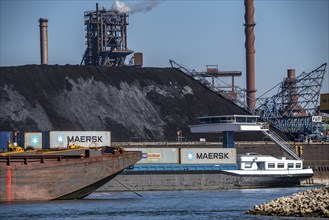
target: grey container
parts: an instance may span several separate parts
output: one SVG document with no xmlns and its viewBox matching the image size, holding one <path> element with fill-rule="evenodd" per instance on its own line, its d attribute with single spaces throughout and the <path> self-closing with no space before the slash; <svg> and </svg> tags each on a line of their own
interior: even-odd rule
<svg viewBox="0 0 329 220">
<path fill-rule="evenodd" d="M 26 150 L 28 147 L 32 147 L 32 148 L 37 150 L 42 149 L 42 133 L 40 132 L 25 132 L 24 135 L 24 146 Z"/>
<path fill-rule="evenodd" d="M 111 146 L 111 132 L 107 131 L 50 131 L 46 132 L 43 132 L 43 147 L 46 149 L 66 149 L 68 145 L 72 144 L 76 144 L 80 146 L 87 147 L 94 147 Z"/>
<path fill-rule="evenodd" d="M 234 148 L 181 148 L 180 150 L 180 154 L 181 164 L 236 164 L 237 162 L 236 153 L 236 149 Z"/>
<path fill-rule="evenodd" d="M 179 148 L 123 148 L 127 151 L 134 151 L 139 150 L 137 151 L 142 151 L 142 159 L 138 162 L 136 163 L 143 164 L 178 164 L 179 162 Z"/>
</svg>

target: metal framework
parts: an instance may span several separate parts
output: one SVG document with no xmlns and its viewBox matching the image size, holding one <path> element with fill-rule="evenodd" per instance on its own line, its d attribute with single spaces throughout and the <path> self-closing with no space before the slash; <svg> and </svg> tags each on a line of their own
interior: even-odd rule
<svg viewBox="0 0 329 220">
<path fill-rule="evenodd" d="M 169 60 L 170 64 L 173 68 L 177 68 L 187 75 L 193 78 L 211 90 L 221 95 L 225 98 L 233 102 L 239 106 L 247 109 L 246 102 L 246 98 L 245 94 L 246 90 L 234 85 L 234 77 L 241 76 L 243 72 L 239 71 L 222 71 L 218 70 L 218 65 L 207 65 L 207 72 L 198 72 L 193 69 L 193 71 L 183 66 L 172 60 Z M 232 77 L 232 84 L 230 85 L 219 78 L 223 77 Z M 209 79 L 210 77 L 211 81 Z"/>
<path fill-rule="evenodd" d="M 221 95 L 225 98 L 231 101 L 253 114 L 259 115 L 263 121 L 269 122 L 272 125 L 283 132 L 292 135 L 292 137 L 296 138 L 301 134 L 310 134 L 317 130 L 322 124 L 312 118 L 312 117 L 317 115 L 320 92 L 326 70 L 327 63 L 325 63 L 316 69 L 308 73 L 302 72 L 297 78 L 293 75 L 289 76 L 282 82 L 278 84 L 260 97 L 256 99 L 256 108 L 252 113 L 246 103 L 246 90 L 234 85 L 234 81 L 231 86 L 218 78 L 223 76 L 228 76 L 227 73 L 231 76 L 237 76 L 242 73 L 239 71 L 218 71 L 218 69 L 211 67 L 211 71 L 203 72 L 198 72 L 185 67 L 170 59 L 170 63 L 173 68 L 177 68 L 187 75 L 193 78 L 211 90 Z M 274 89 L 278 89 L 278 91 L 274 96 L 267 98 L 262 98 L 268 93 Z M 212 81 L 207 80 L 211 77 Z"/>
<path fill-rule="evenodd" d="M 297 78 L 291 77 L 286 78 L 283 82 L 280 83 L 264 94 L 264 95 L 277 87 L 278 91 L 277 94 L 269 98 L 262 98 L 263 95 L 257 99 L 257 104 L 258 106 L 255 110 L 254 114 L 260 115 L 263 120 L 269 122 L 274 126 L 284 132 L 289 133 L 296 137 L 297 135 L 302 134 L 313 133 L 319 125 L 319 123 L 312 120 L 312 116 L 318 115 L 318 107 L 320 91 L 326 70 L 327 63 L 325 63 L 316 69 L 308 73 L 302 72 Z"/>
<path fill-rule="evenodd" d="M 86 43 L 87 47 L 82 60 L 81 64 L 97 66 L 123 66 L 126 58 L 130 54 L 134 52 L 128 49 L 127 44 L 127 32 L 128 18 L 128 14 L 122 13 L 112 9 L 108 10 L 103 7 L 100 11 L 98 8 L 98 4 L 96 2 L 96 11 L 88 11 L 84 12 L 84 23 L 86 26 Z"/>
</svg>

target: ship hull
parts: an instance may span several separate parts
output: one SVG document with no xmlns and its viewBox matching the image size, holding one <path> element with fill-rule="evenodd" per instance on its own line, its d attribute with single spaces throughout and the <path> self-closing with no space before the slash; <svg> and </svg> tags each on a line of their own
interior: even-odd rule
<svg viewBox="0 0 329 220">
<path fill-rule="evenodd" d="M 255 188 L 278 187 L 288 187 L 299 186 L 301 182 L 312 177 L 312 175 L 282 175 L 240 175 L 224 172 L 226 171 L 170 171 L 124 171 L 114 179 L 123 184 L 125 187 L 115 181 L 112 181 L 100 188 L 99 191 L 125 191 L 129 190 L 138 191 L 172 190 L 209 190 L 232 189 Z"/>
<path fill-rule="evenodd" d="M 88 157 L 82 157 L 73 159 L 73 156 L 66 158 L 62 156 L 56 159 L 56 155 L 46 156 L 42 159 L 33 159 L 39 156 L 27 156 L 26 159 L 18 159 L 13 156 L 9 160 L 7 156 L 0 157 L 0 202 L 31 201 L 38 201 L 60 199 L 80 199 L 90 194 L 112 179 L 120 172 L 140 160 L 141 156 L 141 152 L 126 152 L 122 154 L 102 154 L 98 156 Z"/>
</svg>

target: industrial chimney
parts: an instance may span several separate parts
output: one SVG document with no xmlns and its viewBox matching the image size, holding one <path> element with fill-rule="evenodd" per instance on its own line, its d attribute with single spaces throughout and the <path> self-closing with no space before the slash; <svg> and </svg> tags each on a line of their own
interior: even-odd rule
<svg viewBox="0 0 329 220">
<path fill-rule="evenodd" d="M 254 56 L 255 52 L 254 45 L 255 40 L 254 29 L 255 24 L 254 19 L 254 1 L 252 0 L 244 0 L 245 10 L 245 32 L 246 40 L 245 44 L 246 52 L 246 78 L 247 86 L 246 84 L 247 90 L 247 103 L 249 110 L 249 111 L 253 112 L 255 108 L 256 93 L 255 82 L 255 65 Z"/>
<path fill-rule="evenodd" d="M 40 34 L 40 44 L 41 60 L 41 64 L 48 64 L 48 19 L 44 18 L 40 18 L 39 20 Z"/>
<path fill-rule="evenodd" d="M 288 109 L 291 111 L 294 109 L 298 108 L 297 103 L 298 105 L 298 98 L 299 98 L 297 94 L 298 94 L 297 81 L 295 70 L 296 69 L 288 69 L 287 72 L 287 77 L 283 82 L 283 90 L 287 91 L 286 96 L 283 100 L 282 99 L 283 104 L 282 106 Z M 287 109 L 283 109 L 284 111 Z"/>
</svg>

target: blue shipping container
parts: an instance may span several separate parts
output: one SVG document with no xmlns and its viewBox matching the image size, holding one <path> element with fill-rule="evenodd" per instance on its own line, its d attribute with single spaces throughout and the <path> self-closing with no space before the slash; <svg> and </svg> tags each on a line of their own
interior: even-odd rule
<svg viewBox="0 0 329 220">
<path fill-rule="evenodd" d="M 43 145 L 42 148 L 45 149 L 50 149 L 50 131 L 45 131 L 47 132 L 42 132 L 42 141 Z"/>
<path fill-rule="evenodd" d="M 21 147 L 24 147 L 24 133 L 19 133 L 17 139 L 17 145 Z"/>
<path fill-rule="evenodd" d="M 0 153 L 1 151 L 3 152 L 7 152 L 8 150 L 8 146 L 7 148 L 8 141 L 13 142 L 13 132 L 7 131 L 0 131 Z"/>
</svg>

